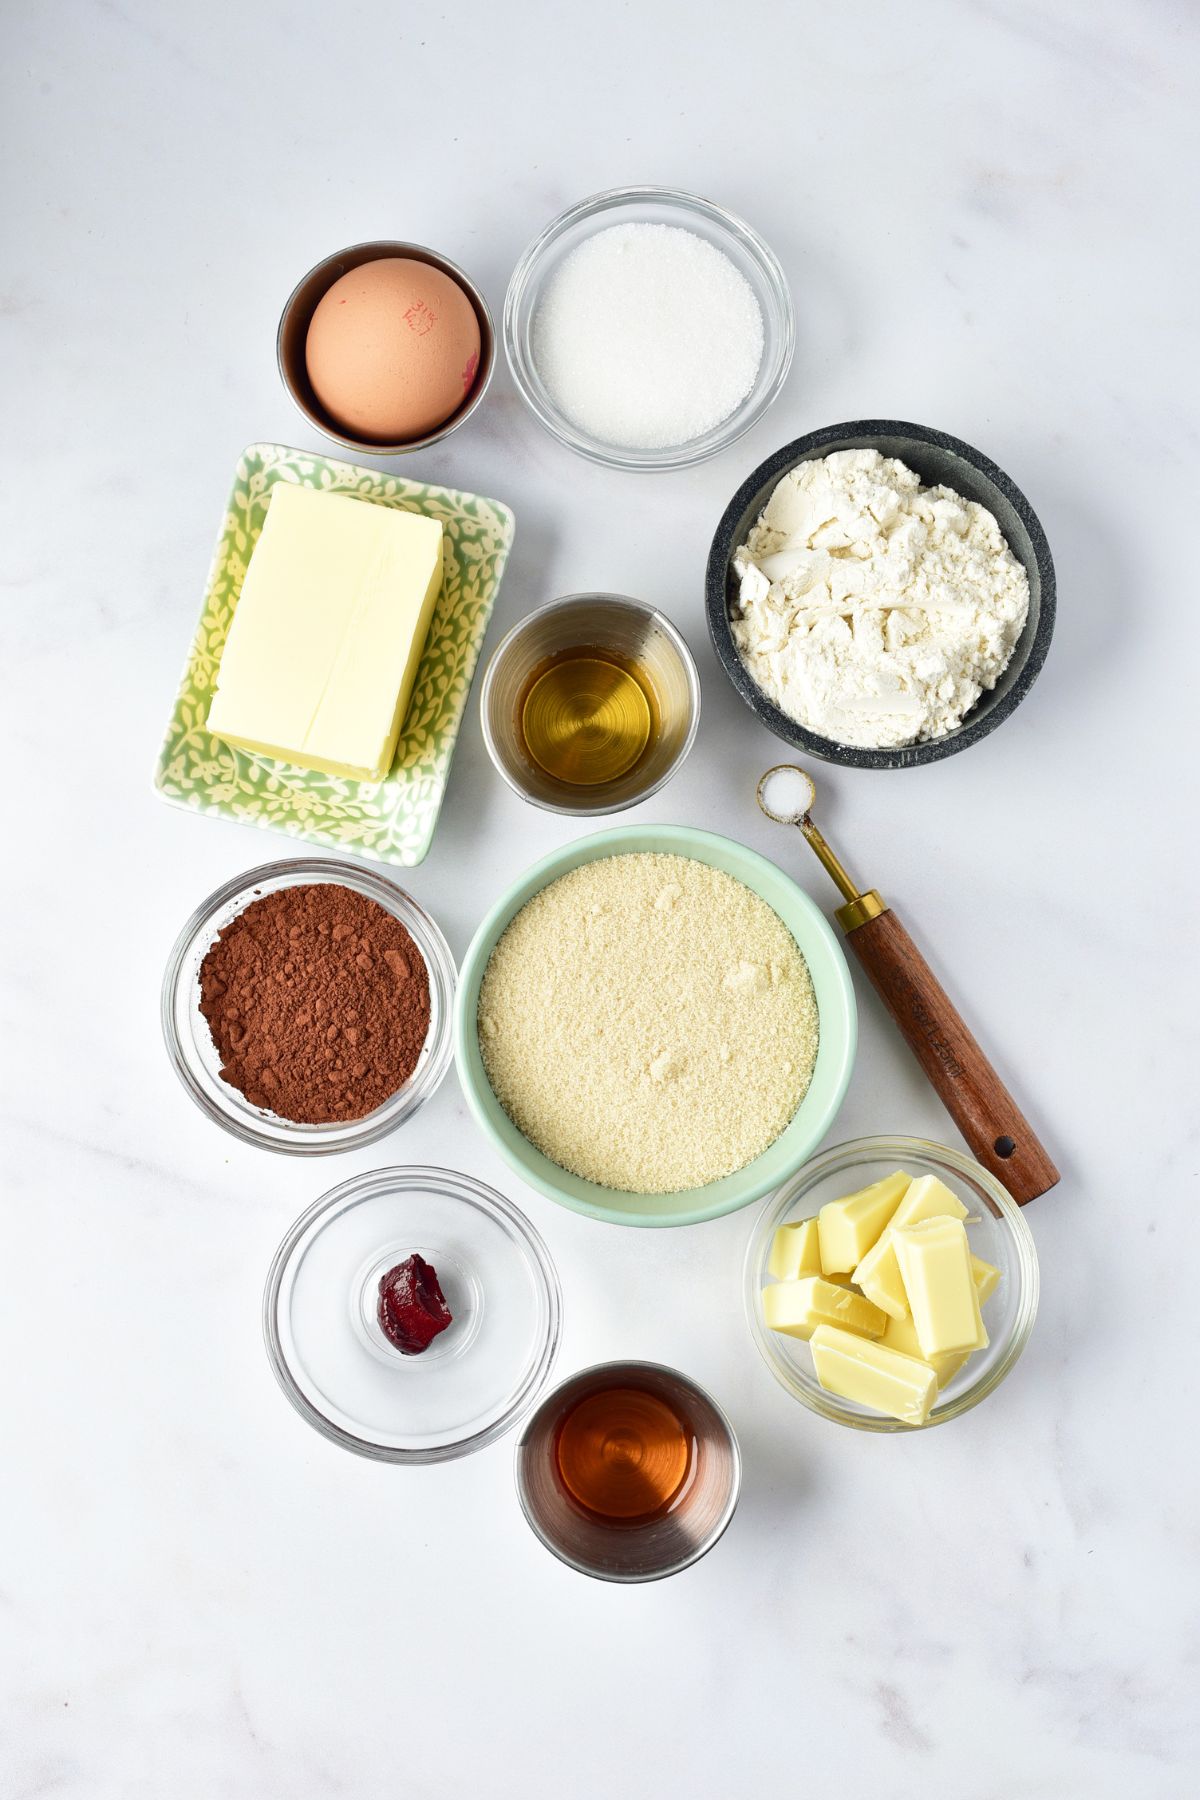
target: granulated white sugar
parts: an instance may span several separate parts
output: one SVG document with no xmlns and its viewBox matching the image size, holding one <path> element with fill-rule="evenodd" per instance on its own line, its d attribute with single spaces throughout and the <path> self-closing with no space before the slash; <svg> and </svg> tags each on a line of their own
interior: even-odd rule
<svg viewBox="0 0 1200 1800">
<path fill-rule="evenodd" d="M 590 861 L 541 890 L 515 917 L 492 952 L 481 986 L 478 1014 L 479 1047 L 494 1093 L 518 1129 L 557 1165 L 603 1186 L 642 1193 L 665 1193 L 703 1185 L 743 1167 L 766 1149 L 789 1123 L 809 1086 L 818 1046 L 818 1010 L 809 970 L 791 933 L 768 904 L 732 876 L 691 858 L 649 852 Z"/>
<path fill-rule="evenodd" d="M 684 444 L 721 424 L 751 391 L 762 359 L 764 339 L 762 314 L 753 288 L 731 259 L 704 238 L 681 227 L 646 222 L 610 226 L 574 248 L 550 278 L 532 323 L 533 364 L 558 408 L 580 430 L 601 441 L 625 448 L 658 449 Z"/>
</svg>

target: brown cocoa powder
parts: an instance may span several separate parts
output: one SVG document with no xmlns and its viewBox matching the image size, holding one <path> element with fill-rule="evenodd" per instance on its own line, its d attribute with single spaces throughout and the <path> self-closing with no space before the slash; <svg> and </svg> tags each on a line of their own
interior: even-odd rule
<svg viewBox="0 0 1200 1800">
<path fill-rule="evenodd" d="M 253 901 L 224 928 L 200 964 L 200 1006 L 221 1061 L 221 1077 L 253 1103 L 293 1122 L 309 1124 L 355 1120 L 373 1111 L 399 1089 L 415 1069 L 428 1034 L 431 1012 L 428 969 L 411 935 L 383 906 L 339 884 L 319 883 L 280 888 Z"/>
</svg>

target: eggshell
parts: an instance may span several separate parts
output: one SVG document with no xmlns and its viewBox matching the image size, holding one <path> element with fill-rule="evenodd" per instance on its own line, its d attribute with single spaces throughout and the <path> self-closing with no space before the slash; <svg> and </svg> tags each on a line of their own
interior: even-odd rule
<svg viewBox="0 0 1200 1800">
<path fill-rule="evenodd" d="M 306 369 L 316 398 L 333 422 L 350 435 L 383 443 L 404 443 L 434 430 L 458 410 L 474 384 L 479 364 L 480 330 L 473 306 L 458 284 L 434 266 L 409 258 L 380 258 L 348 272 L 331 286 L 313 312 L 306 339 Z"/>
</svg>

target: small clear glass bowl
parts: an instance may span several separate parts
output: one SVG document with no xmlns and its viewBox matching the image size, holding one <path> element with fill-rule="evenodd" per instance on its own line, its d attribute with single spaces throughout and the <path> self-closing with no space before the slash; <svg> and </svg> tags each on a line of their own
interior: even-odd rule
<svg viewBox="0 0 1200 1800">
<path fill-rule="evenodd" d="M 161 1018 L 168 1055 L 186 1091 L 208 1116 L 243 1141 L 290 1155 L 323 1155 L 362 1147 L 384 1137 L 411 1116 L 438 1089 L 452 1056 L 452 1020 L 456 970 L 449 947 L 437 925 L 407 893 L 376 872 L 332 859 L 283 860 L 264 865 L 232 879 L 208 897 L 189 918 L 171 952 L 162 983 Z M 408 930 L 425 960 L 430 984 L 431 1014 L 429 1032 L 416 1068 L 406 1082 L 378 1108 L 359 1119 L 318 1124 L 295 1123 L 256 1105 L 221 1078 L 219 1057 L 199 1005 L 199 971 L 205 955 L 221 931 L 253 901 L 283 887 L 320 883 L 338 883 L 379 904 Z"/>
<path fill-rule="evenodd" d="M 582 201 L 552 221 L 522 256 L 510 280 L 504 307 L 503 336 L 508 363 L 519 392 L 541 424 L 570 449 L 604 466 L 630 471 L 680 469 L 718 454 L 752 428 L 779 394 L 792 360 L 795 336 L 794 308 L 788 282 L 774 253 L 745 222 L 707 200 L 678 190 L 654 186 L 637 186 L 602 192 Z M 631 222 L 676 225 L 701 236 L 729 258 L 752 286 L 762 314 L 764 339 L 762 360 L 752 388 L 735 410 L 710 431 L 678 445 L 648 449 L 620 446 L 597 439 L 580 429 L 559 410 L 538 373 L 532 349 L 533 322 L 546 284 L 567 255 L 600 229 Z"/>
<path fill-rule="evenodd" d="M 882 1136 L 849 1141 L 812 1159 L 761 1209 L 749 1238 L 744 1267 L 744 1301 L 751 1333 L 766 1363 L 782 1386 L 811 1410 L 842 1425 L 874 1432 L 907 1432 L 915 1428 L 827 1392 L 817 1382 L 808 1343 L 770 1329 L 764 1322 L 761 1295 L 771 1278 L 766 1270 L 773 1236 L 779 1225 L 816 1215 L 822 1205 L 902 1168 L 912 1176 L 933 1175 L 944 1181 L 971 1210 L 966 1227 L 972 1252 L 1000 1269 L 1000 1282 L 982 1310 L 990 1340 L 944 1388 L 928 1418 L 926 1429 L 960 1416 L 993 1392 L 1013 1367 L 1027 1343 L 1036 1316 L 1039 1288 L 1038 1262 L 1032 1236 L 1020 1209 L 1000 1183 L 966 1153 L 917 1138 Z"/>
<path fill-rule="evenodd" d="M 291 1226 L 273 1260 L 264 1290 L 263 1327 L 269 1361 L 287 1399 L 306 1421 L 334 1443 L 376 1461 L 417 1464 L 451 1460 L 481 1448 L 507 1432 L 539 1395 L 558 1353 L 562 1300 L 557 1274 L 543 1239 L 515 1205 L 478 1181 L 449 1169 L 398 1166 L 350 1178 L 318 1200 Z M 403 1355 L 387 1339 L 377 1319 L 379 1279 L 415 1251 L 433 1266 L 454 1319 L 420 1354 Z"/>
</svg>

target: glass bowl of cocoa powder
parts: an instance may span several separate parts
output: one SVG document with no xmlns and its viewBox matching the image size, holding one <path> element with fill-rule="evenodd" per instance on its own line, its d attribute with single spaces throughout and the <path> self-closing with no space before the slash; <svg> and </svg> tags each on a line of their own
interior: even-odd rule
<svg viewBox="0 0 1200 1800">
<path fill-rule="evenodd" d="M 322 1155 L 361 1147 L 379 1140 L 409 1118 L 440 1084 L 451 1061 L 455 966 L 448 945 L 434 920 L 403 890 L 373 870 L 331 859 L 295 859 L 263 865 L 231 880 L 207 898 L 183 927 L 168 960 L 162 991 L 162 1023 L 169 1057 L 187 1092 L 207 1115 L 242 1140 L 287 1154 Z"/>
</svg>

